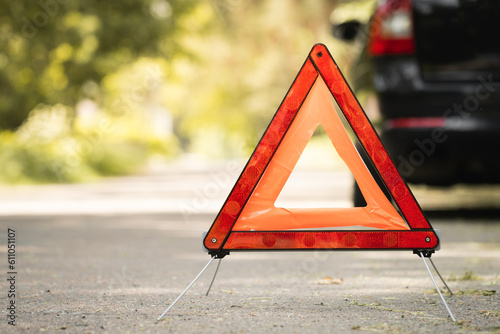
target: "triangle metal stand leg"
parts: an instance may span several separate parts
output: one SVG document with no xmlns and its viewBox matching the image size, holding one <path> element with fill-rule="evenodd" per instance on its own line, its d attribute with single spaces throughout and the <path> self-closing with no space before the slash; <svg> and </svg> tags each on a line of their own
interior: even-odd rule
<svg viewBox="0 0 500 334">
<path fill-rule="evenodd" d="M 208 296 L 215 279 L 219 269 L 221 262 L 222 258 L 219 258 L 219 261 L 216 268 L 214 275 L 210 284 L 206 293 L 206 296 Z"/>
<path fill-rule="evenodd" d="M 434 269 L 438 275 L 444 285 L 451 295 L 453 295 L 453 293 L 445 281 L 442 277 L 434 263 L 431 257 L 429 257 L 429 261 L 430 261 Z"/>
<path fill-rule="evenodd" d="M 201 271 L 187 287 L 169 306 L 157 319 L 158 323 L 167 313 L 183 296 L 192 286 L 199 278 L 209 266 L 213 261 L 216 257 L 217 256 L 213 256 L 207 264 Z"/>
<path fill-rule="evenodd" d="M 434 278 L 430 270 L 428 265 L 422 252 L 419 252 L 420 256 L 421 257 L 428 272 L 430 276 L 432 281 L 434 284 L 439 295 L 449 314 L 453 322 L 456 322 L 456 320 L 446 302 Z"/>
</svg>

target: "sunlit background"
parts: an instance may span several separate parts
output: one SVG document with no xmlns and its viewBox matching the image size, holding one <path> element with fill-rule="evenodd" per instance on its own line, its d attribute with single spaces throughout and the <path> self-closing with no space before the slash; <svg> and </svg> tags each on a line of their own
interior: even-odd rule
<svg viewBox="0 0 500 334">
<path fill-rule="evenodd" d="M 368 64 L 363 58 L 366 36 L 362 36 L 351 42 L 332 37 L 332 26 L 351 20 L 367 23 L 373 12 L 376 0 L 319 0 L 305 3 L 297 0 L 266 0 L 254 1 L 232 0 L 125 0 L 109 2 L 53 0 L 39 1 L 1 1 L 3 9 L 0 13 L 0 172 L 0 184 L 64 183 L 89 182 L 107 176 L 130 175 L 160 169 L 182 161 L 181 167 L 236 158 L 243 162 L 249 157 L 313 45 L 319 42 L 326 44 L 375 126 L 380 120 Z M 498 203 L 497 188 L 492 187 L 473 193 L 459 185 L 453 188 L 455 196 L 450 202 L 440 189 L 412 185 L 413 190 L 423 194 L 424 207 L 459 206 L 468 201 L 488 206 Z M 304 155 L 307 164 L 315 163 L 324 169 L 342 169 L 350 174 L 338 156 L 324 155 L 332 149 L 325 134 L 315 134 Z M 465 198 L 459 205 L 454 202 L 460 196 Z"/>
<path fill-rule="evenodd" d="M 210 0 L 198 1 L 176 0 L 126 0 L 109 2 L 48 0 L 39 2 L 21 1 L 3 1 L 0 24 L 0 182 L 9 184 L 59 182 L 82 182 L 102 176 L 128 174 L 188 157 L 219 159 L 248 157 L 281 101 L 312 46 L 319 41 L 327 44 L 346 74 L 360 47 L 334 39 L 331 35 L 331 20 L 343 20 L 350 15 L 367 18 L 370 11 L 365 2 L 348 5 L 345 10 L 331 14 L 341 1 L 329 0 L 307 2 L 292 0 L 244 1 L 240 0 Z"/>
</svg>

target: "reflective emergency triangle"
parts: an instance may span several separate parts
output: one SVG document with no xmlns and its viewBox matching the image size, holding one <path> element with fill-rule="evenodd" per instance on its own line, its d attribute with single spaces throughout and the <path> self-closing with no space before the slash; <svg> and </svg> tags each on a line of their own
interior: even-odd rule
<svg viewBox="0 0 500 334">
<path fill-rule="evenodd" d="M 211 254 L 233 250 L 296 250 L 319 249 L 416 249 L 423 250 L 436 248 L 439 242 L 438 238 L 406 184 L 399 174 L 368 119 L 325 46 L 320 44 L 314 46 L 287 94 L 203 241 Z M 323 126 L 336 150 L 354 175 L 368 205 L 362 208 L 336 208 L 304 209 L 276 208 L 274 204 L 303 151 L 318 125 Z M 400 210 L 401 216 L 386 198 L 361 159 L 333 106 L 332 95 L 336 101 Z M 340 227 L 344 228 L 350 226 L 363 226 L 375 230 L 334 230 Z"/>
</svg>

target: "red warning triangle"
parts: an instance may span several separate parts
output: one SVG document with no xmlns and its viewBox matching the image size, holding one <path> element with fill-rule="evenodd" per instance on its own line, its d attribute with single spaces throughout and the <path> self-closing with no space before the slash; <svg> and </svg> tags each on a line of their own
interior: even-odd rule
<svg viewBox="0 0 500 334">
<path fill-rule="evenodd" d="M 204 245 L 212 255 L 223 254 L 233 250 L 388 249 L 433 250 L 439 245 L 439 239 L 424 215 L 408 187 L 398 172 L 375 131 L 326 47 L 317 43 L 313 48 L 267 129 L 203 241 Z M 275 207 L 275 202 L 305 147 L 319 124 L 323 126 L 336 150 L 354 175 L 367 202 L 367 206 L 360 208 L 337 208 L 295 209 Z M 357 152 L 333 106 L 332 95 L 399 208 L 400 214 L 390 203 L 373 178 Z M 363 226 L 362 230 L 345 230 L 353 226 Z"/>
</svg>

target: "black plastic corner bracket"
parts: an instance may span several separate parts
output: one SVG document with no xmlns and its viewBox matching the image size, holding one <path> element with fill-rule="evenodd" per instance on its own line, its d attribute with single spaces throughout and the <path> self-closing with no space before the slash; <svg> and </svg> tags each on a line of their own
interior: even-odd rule
<svg viewBox="0 0 500 334">
<path fill-rule="evenodd" d="M 413 250 L 413 254 L 415 254 L 420 257 L 421 255 L 419 254 L 421 254 L 425 257 L 430 258 L 433 253 L 435 253 L 435 250 Z"/>
<path fill-rule="evenodd" d="M 217 250 L 215 251 L 209 251 L 210 256 L 215 257 L 217 259 L 221 259 L 225 257 L 226 255 L 230 255 L 230 251 L 228 250 Z"/>
</svg>

